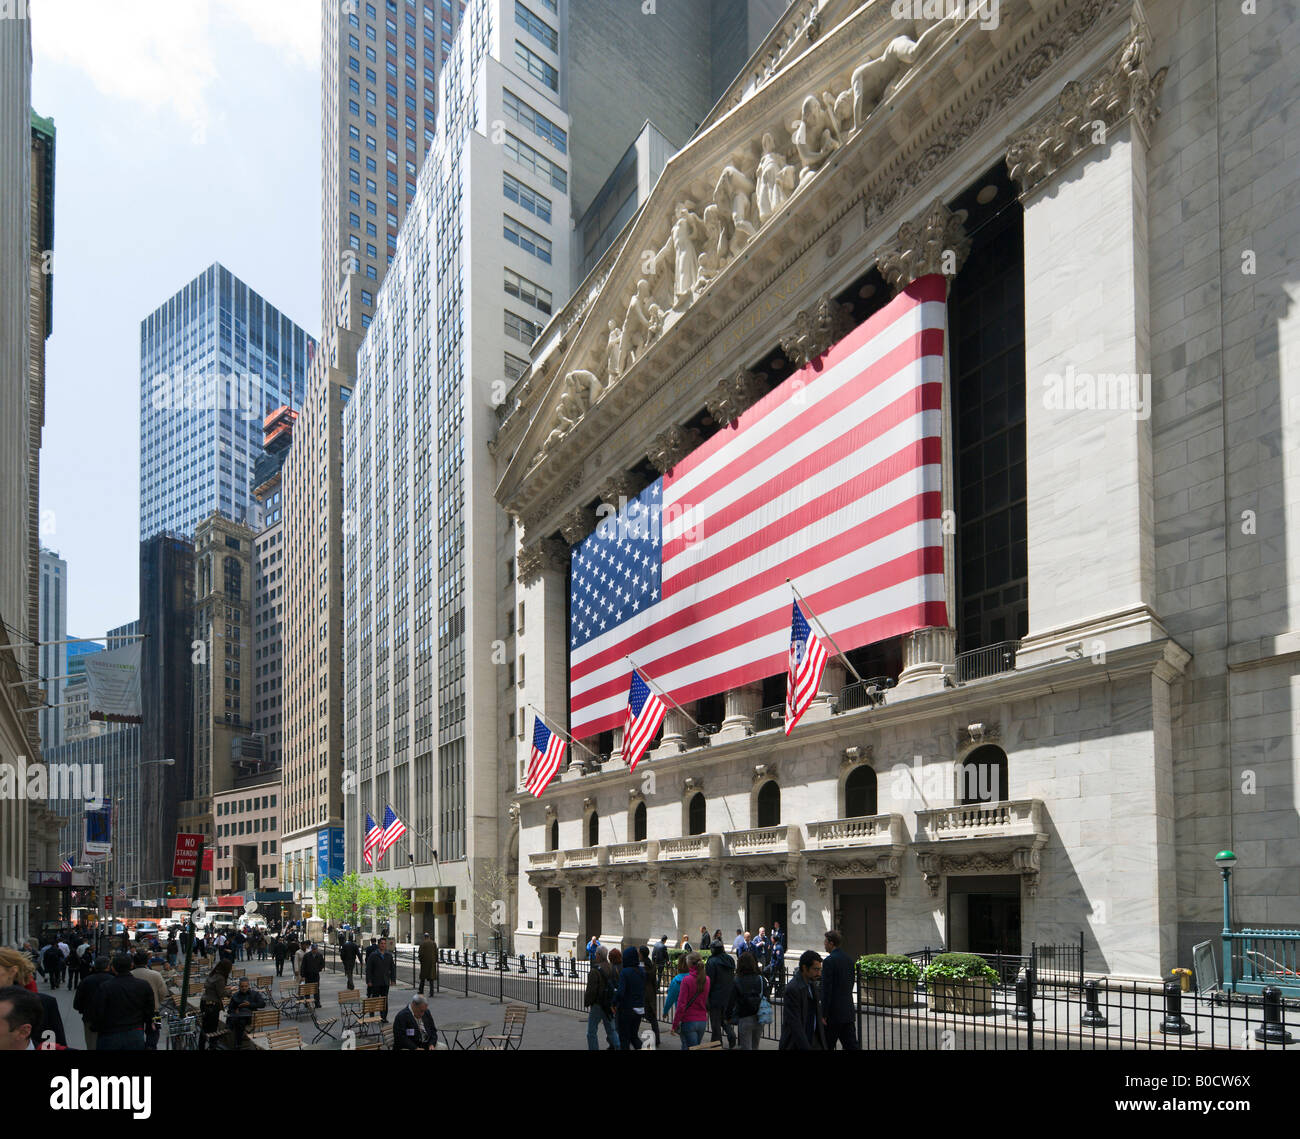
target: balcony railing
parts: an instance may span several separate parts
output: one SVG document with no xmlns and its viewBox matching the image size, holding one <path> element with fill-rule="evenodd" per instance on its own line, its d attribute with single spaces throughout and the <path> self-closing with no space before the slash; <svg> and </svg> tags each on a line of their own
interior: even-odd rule
<svg viewBox="0 0 1300 1139">
<path fill-rule="evenodd" d="M 678 838 L 659 840 L 658 857 L 660 861 L 717 858 L 721 853 L 721 836 L 714 834 L 703 834 Z"/>
<path fill-rule="evenodd" d="M 725 835 L 729 854 L 737 856 L 783 852 L 793 852 L 802 849 L 802 835 L 800 825 L 794 824 L 729 832 Z"/>
<path fill-rule="evenodd" d="M 885 814 L 808 823 L 810 849 L 824 850 L 851 847 L 881 846 L 899 844 L 903 842 L 901 815 Z"/>
<path fill-rule="evenodd" d="M 955 666 L 955 678 L 959 684 L 1015 670 L 1015 658 L 1020 646 L 1020 640 L 1008 640 L 957 654 Z"/>
<path fill-rule="evenodd" d="M 609 862 L 610 866 L 642 863 L 653 861 L 657 853 L 657 843 L 649 841 L 641 841 L 614 845 L 609 848 Z"/>
<path fill-rule="evenodd" d="M 529 869 L 533 871 L 558 870 L 564 866 L 564 851 L 550 851 L 534 853 L 529 856 Z"/>
<path fill-rule="evenodd" d="M 592 868 L 607 865 L 609 856 L 609 848 L 600 846 L 564 851 L 563 865 L 567 869 Z"/>
<path fill-rule="evenodd" d="M 760 709 L 754 716 L 753 725 L 754 734 L 783 727 L 785 718 L 785 703 L 778 705 Z"/>
<path fill-rule="evenodd" d="M 838 698 L 837 711 L 841 713 L 852 711 L 860 708 L 876 706 L 884 702 L 887 690 L 896 686 L 896 679 L 888 676 L 878 676 L 849 684 L 842 689 Z"/>
<path fill-rule="evenodd" d="M 1030 800 L 990 803 L 980 803 L 917 811 L 917 842 L 927 842 L 1035 834 L 1043 831 L 1042 818 L 1042 801 Z"/>
</svg>

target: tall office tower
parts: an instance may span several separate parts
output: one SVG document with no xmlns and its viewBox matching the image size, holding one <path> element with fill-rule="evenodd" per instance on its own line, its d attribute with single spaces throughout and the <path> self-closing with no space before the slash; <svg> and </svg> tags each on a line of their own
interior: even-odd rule
<svg viewBox="0 0 1300 1139">
<path fill-rule="evenodd" d="M 262 738 L 265 761 L 278 768 L 282 761 L 282 715 L 283 711 L 282 654 L 285 581 L 284 504 L 281 472 L 291 444 L 294 424 L 299 414 L 283 406 L 268 415 L 264 425 L 264 453 L 255 466 L 252 494 L 261 505 L 262 527 L 255 537 L 255 574 L 253 626 L 253 697 L 252 720 L 255 734 Z"/>
<path fill-rule="evenodd" d="M 414 195 L 418 169 L 432 141 L 439 69 L 451 51 L 464 0 L 431 0 L 417 5 L 413 0 L 359 0 L 354 3 L 322 0 L 322 64 L 321 68 L 322 132 L 321 176 L 322 182 L 322 328 L 325 332 L 341 323 L 337 295 L 349 276 L 356 276 L 372 298 L 384 278 L 407 207 Z"/>
<path fill-rule="evenodd" d="M 316 345 L 311 337 L 221 265 L 215 263 L 141 322 L 140 367 L 140 535 L 142 542 L 163 531 L 192 535 L 199 522 L 215 511 L 242 523 L 252 519 L 251 476 L 262 446 L 262 418 L 280 405 L 300 406 L 303 398 L 308 361 Z"/>
<path fill-rule="evenodd" d="M 39 618 L 39 674 L 43 681 L 40 687 L 47 703 L 53 706 L 63 704 L 69 655 L 67 641 L 67 563 L 53 551 L 42 547 L 40 551 Z M 56 747 L 63 742 L 67 716 L 64 707 L 53 707 L 38 714 L 40 737 L 42 749 Z"/>
<path fill-rule="evenodd" d="M 0 763 L 38 755 L 37 689 L 20 683 L 37 675 L 36 652 L 16 646 L 37 641 L 39 583 L 38 496 L 39 452 L 44 403 L 44 341 L 51 328 L 51 282 L 43 252 L 53 249 L 53 126 L 34 116 L 30 106 L 31 34 L 29 18 L 13 14 L 0 22 Z M 29 870 L 57 869 L 57 827 L 49 810 L 8 796 L 0 801 L 0 943 L 11 944 L 28 933 Z"/>
<path fill-rule="evenodd" d="M 143 726 L 141 730 L 141 810 L 152 821 L 141 836 L 141 876 L 148 881 L 170 882 L 175 833 L 180 830 L 181 804 L 193 799 L 194 776 L 192 691 L 195 668 L 192 661 L 194 628 L 194 545 L 182 535 L 161 534 L 141 543 L 139 578 L 139 633 L 143 634 L 141 668 Z"/>
<path fill-rule="evenodd" d="M 253 736 L 253 715 L 254 531 L 215 512 L 197 526 L 194 543 L 194 615 L 195 647 L 193 705 L 194 729 L 194 785 L 190 803 L 184 811 L 187 830 L 214 838 L 212 796 L 233 788 L 236 772 L 248 763 L 260 767 L 261 745 Z"/>
<path fill-rule="evenodd" d="M 391 805 L 409 829 L 376 869 L 401 872 L 393 881 L 415 889 L 415 934 L 426 928 L 450 946 L 460 930 L 485 935 L 506 859 L 499 798 L 513 779 L 497 758 L 516 730 L 514 690 L 527 664 L 512 638 L 526 615 L 502 600 L 514 575 L 515 528 L 495 504 L 489 452 L 508 386 L 527 368 L 530 346 L 570 291 L 570 236 L 580 152 L 588 164 L 582 183 L 596 193 L 651 115 L 689 133 L 710 109 L 708 20 L 678 11 L 628 34 L 636 18 L 599 4 L 477 0 L 467 6 L 454 51 L 446 62 L 434 140 L 358 360 L 356 391 L 345 413 L 346 738 L 343 776 L 357 792 L 346 813 L 348 865 L 360 866 L 361 821 Z M 634 81 L 635 107 L 596 76 L 646 74 L 647 60 L 655 82 Z M 565 42 L 581 18 L 581 50 Z M 573 89 L 585 92 L 582 106 L 572 103 Z"/>
</svg>

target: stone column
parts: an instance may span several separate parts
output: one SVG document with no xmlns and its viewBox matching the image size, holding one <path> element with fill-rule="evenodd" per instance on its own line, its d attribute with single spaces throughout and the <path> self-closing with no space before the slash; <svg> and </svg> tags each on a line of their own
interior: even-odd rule
<svg viewBox="0 0 1300 1139">
<path fill-rule="evenodd" d="M 1023 200 L 1027 344 L 1026 473 L 1031 488 L 1027 514 L 1030 629 L 1016 661 L 1020 667 L 1067 656 L 1092 656 L 1166 636 L 1152 609 L 1155 578 L 1148 279 L 1147 141 L 1164 72 L 1148 73 L 1149 38 L 1138 24 L 1102 69 L 1065 87 L 1057 102 L 1008 145 L 1007 163 Z"/>
<path fill-rule="evenodd" d="M 624 731 L 624 726 L 618 726 L 613 729 L 613 742 L 610 757 L 610 763 L 622 762 Z"/>
<path fill-rule="evenodd" d="M 753 733 L 754 719 L 761 705 L 762 683 L 750 683 L 725 692 L 725 717 L 714 742 L 719 744 L 747 737 Z"/>
<path fill-rule="evenodd" d="M 923 276 L 939 273 L 951 281 L 969 254 L 971 242 L 964 229 L 965 211 L 950 211 L 941 199 L 936 199 L 921 216 L 902 225 L 893 242 L 876 252 L 878 269 L 896 294 Z M 901 697 L 941 690 L 954 669 L 956 637 L 951 625 L 955 611 L 955 534 L 942 534 L 945 595 L 949 626 L 918 630 L 904 636 L 904 668 L 894 693 Z M 953 449 L 951 433 L 951 371 L 948 361 L 948 345 L 946 337 L 941 419 L 942 505 L 944 512 L 953 510 Z"/>
<path fill-rule="evenodd" d="M 515 741 L 517 770 L 526 771 L 531 745 L 532 705 L 562 722 L 568 695 L 565 653 L 567 595 L 565 574 L 570 553 L 564 543 L 554 538 L 544 538 L 522 547 L 518 555 L 515 601 L 524 603 L 526 618 L 523 630 L 517 630 L 514 653 L 526 657 L 524 685 L 513 690 L 513 710 L 523 718 L 523 739 Z M 572 763 L 571 747 L 565 754 Z"/>
<path fill-rule="evenodd" d="M 693 731 L 693 725 L 687 712 L 694 714 L 695 705 L 687 704 L 684 712 L 670 705 L 665 714 L 663 735 L 659 744 L 654 753 L 656 757 L 675 755 L 687 750 L 687 735 Z"/>
</svg>

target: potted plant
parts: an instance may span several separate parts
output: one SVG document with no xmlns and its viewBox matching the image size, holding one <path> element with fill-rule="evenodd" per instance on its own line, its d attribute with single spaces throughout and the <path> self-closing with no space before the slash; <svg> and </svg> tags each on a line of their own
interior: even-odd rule
<svg viewBox="0 0 1300 1139">
<path fill-rule="evenodd" d="M 859 981 L 859 1001 L 861 1006 L 890 1007 L 902 1007 L 914 1004 L 916 983 L 921 974 L 919 967 L 906 955 L 870 954 L 859 957 L 857 961 L 857 970 Z"/>
<path fill-rule="evenodd" d="M 987 1015 L 992 1010 L 992 987 L 999 979 L 997 972 L 979 955 L 967 953 L 947 953 L 936 955 L 920 976 L 930 993 L 930 1005 L 935 1012 L 947 1012 L 968 1015 Z"/>
</svg>

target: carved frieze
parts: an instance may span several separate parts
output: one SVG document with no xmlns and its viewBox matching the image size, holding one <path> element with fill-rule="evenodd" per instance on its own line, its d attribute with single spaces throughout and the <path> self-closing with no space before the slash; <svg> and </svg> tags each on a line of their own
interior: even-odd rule
<svg viewBox="0 0 1300 1139">
<path fill-rule="evenodd" d="M 1128 39 L 1102 70 L 1085 80 L 1066 83 L 1055 106 L 1009 144 L 1006 157 L 1011 178 L 1018 183 L 1023 198 L 1085 152 L 1104 143 L 1109 131 L 1131 116 L 1145 135 L 1159 112 L 1156 104 L 1168 68 L 1151 73 L 1146 63 L 1151 49 L 1149 35 L 1144 26 L 1135 25 Z"/>
<path fill-rule="evenodd" d="M 941 199 L 936 199 L 919 218 L 907 221 L 901 225 L 893 242 L 877 251 L 875 255 L 878 269 L 896 294 L 922 276 L 937 273 L 952 277 L 958 271 L 969 253 L 971 244 L 963 225 L 967 215 L 965 210 L 950 211 Z"/>
<path fill-rule="evenodd" d="M 843 772 L 862 763 L 869 763 L 873 757 L 873 745 L 853 745 L 845 748 L 841 758 L 840 769 Z"/>
</svg>

